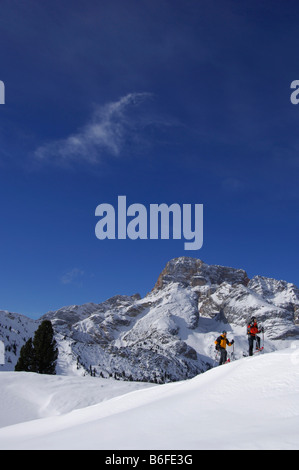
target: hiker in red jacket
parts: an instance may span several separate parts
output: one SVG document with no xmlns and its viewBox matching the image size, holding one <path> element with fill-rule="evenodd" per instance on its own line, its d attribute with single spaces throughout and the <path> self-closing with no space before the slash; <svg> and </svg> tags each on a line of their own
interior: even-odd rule
<svg viewBox="0 0 299 470">
<path fill-rule="evenodd" d="M 256 342 L 256 350 L 260 349 L 260 338 L 257 334 L 264 331 L 263 327 L 259 330 L 256 318 L 257 317 L 252 317 L 251 321 L 250 322 L 247 326 L 247 331 L 249 346 L 249 356 L 253 356 L 253 347 L 254 339 Z"/>
</svg>

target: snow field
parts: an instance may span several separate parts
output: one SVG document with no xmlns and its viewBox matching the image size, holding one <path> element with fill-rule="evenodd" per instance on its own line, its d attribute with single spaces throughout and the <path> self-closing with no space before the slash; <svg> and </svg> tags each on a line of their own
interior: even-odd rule
<svg viewBox="0 0 299 470">
<path fill-rule="evenodd" d="M 146 449 L 166 450 L 225 449 L 299 449 L 299 363 L 296 348 L 289 349 L 242 359 L 206 372 L 190 380 L 162 385 L 123 382 L 85 377 L 39 376 L 35 374 L 4 372 L 0 374 L 0 449 L 103 449 L 107 450 Z"/>
</svg>

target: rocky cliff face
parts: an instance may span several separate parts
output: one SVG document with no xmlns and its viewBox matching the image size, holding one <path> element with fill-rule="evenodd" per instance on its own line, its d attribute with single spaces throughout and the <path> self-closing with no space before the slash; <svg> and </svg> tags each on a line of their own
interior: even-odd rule
<svg viewBox="0 0 299 470">
<path fill-rule="evenodd" d="M 111 376 L 126 380 L 141 380 L 157 382 L 173 381 L 192 377 L 208 369 L 214 362 L 214 341 L 224 328 L 230 337 L 235 339 L 234 351 L 236 358 L 240 357 L 247 348 L 246 325 L 248 318 L 254 315 L 265 328 L 265 345 L 267 350 L 273 350 L 280 347 L 281 341 L 286 342 L 299 338 L 299 331 L 297 323 L 299 312 L 299 291 L 297 287 L 289 283 L 259 276 L 249 279 L 244 270 L 207 264 L 198 259 L 183 257 L 169 261 L 159 277 L 156 284 L 150 293 L 143 298 L 137 294 L 133 296 L 116 296 L 100 304 L 91 303 L 80 306 L 69 306 L 47 314 L 43 317 L 52 320 L 59 348 L 59 355 L 57 372 L 67 374 L 78 373 L 82 374 L 89 373 L 106 377 Z"/>
<path fill-rule="evenodd" d="M 242 284 L 246 286 L 249 282 L 249 278 L 244 270 L 214 265 L 208 265 L 199 259 L 185 257 L 181 257 L 169 261 L 159 277 L 154 289 L 163 289 L 164 286 L 172 282 L 181 283 L 182 285 L 194 287 L 198 286 L 202 287 L 204 286 L 219 285 L 224 282 L 231 284 Z"/>
</svg>

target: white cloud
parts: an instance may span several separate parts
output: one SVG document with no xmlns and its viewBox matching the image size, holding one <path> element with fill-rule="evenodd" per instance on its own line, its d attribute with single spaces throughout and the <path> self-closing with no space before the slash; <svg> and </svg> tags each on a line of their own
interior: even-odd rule
<svg viewBox="0 0 299 470">
<path fill-rule="evenodd" d="M 74 268 L 64 274 L 61 278 L 61 283 L 66 285 L 69 284 L 80 284 L 80 282 L 81 278 L 85 275 L 84 271 L 78 268 Z"/>
<path fill-rule="evenodd" d="M 114 102 L 109 103 L 101 107 L 97 107 L 90 121 L 81 129 L 65 138 L 48 143 L 37 148 L 35 152 L 35 157 L 40 161 L 49 161 L 57 163 L 66 164 L 77 161 L 83 161 L 91 163 L 98 163 L 104 155 L 119 156 L 127 140 L 134 138 L 140 129 L 137 119 L 130 113 L 133 108 L 142 103 L 152 95 L 148 93 L 131 93 Z"/>
</svg>

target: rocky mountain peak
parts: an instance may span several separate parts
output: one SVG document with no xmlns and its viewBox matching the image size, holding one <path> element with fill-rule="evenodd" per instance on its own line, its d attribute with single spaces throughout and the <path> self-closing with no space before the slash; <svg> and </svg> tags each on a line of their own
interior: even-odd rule
<svg viewBox="0 0 299 470">
<path fill-rule="evenodd" d="M 189 257 L 179 257 L 169 261 L 159 276 L 154 288 L 155 291 L 161 289 L 171 282 L 177 282 L 183 285 L 193 287 L 198 286 L 219 285 L 223 282 L 226 282 L 232 285 L 235 284 L 242 284 L 247 287 L 249 280 L 247 274 L 244 270 L 216 265 L 209 265 L 203 262 L 202 260 Z"/>
</svg>

